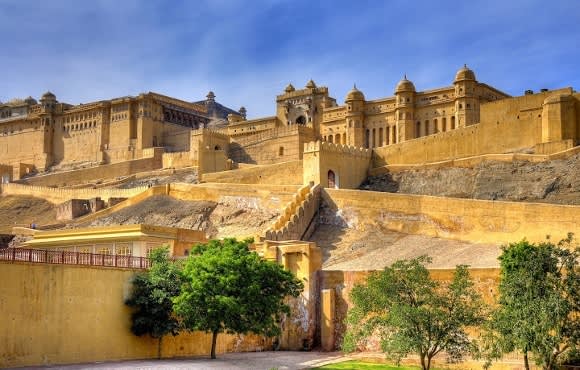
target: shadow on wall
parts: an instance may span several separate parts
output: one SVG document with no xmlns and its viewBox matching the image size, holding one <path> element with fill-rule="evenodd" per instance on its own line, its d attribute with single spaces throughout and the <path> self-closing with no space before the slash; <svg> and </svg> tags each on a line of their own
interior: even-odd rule
<svg viewBox="0 0 580 370">
<path fill-rule="evenodd" d="M 232 159 L 234 162 L 238 163 L 257 164 L 257 161 L 245 150 L 243 146 L 236 142 L 231 142 L 229 146 L 228 157 Z"/>
</svg>

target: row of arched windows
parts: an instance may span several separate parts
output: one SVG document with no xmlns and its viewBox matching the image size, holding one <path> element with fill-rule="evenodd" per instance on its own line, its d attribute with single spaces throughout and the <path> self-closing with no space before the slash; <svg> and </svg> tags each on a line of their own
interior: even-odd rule
<svg viewBox="0 0 580 370">
<path fill-rule="evenodd" d="M 437 119 L 430 120 L 426 120 L 423 122 L 417 120 L 415 127 L 415 135 L 417 138 L 420 137 L 438 133 L 452 130 L 456 128 L 455 116 L 452 116 L 449 122 L 445 116 L 440 121 Z"/>
<path fill-rule="evenodd" d="M 80 130 L 90 128 L 95 128 L 97 125 L 97 121 L 89 121 L 91 122 L 86 122 L 78 124 L 69 125 L 65 125 L 62 129 L 66 132 Z"/>
</svg>

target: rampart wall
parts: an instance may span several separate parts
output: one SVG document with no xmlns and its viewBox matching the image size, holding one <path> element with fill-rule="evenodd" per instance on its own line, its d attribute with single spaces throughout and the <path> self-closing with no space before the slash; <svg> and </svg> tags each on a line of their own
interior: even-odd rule
<svg viewBox="0 0 580 370">
<path fill-rule="evenodd" d="M 495 154 L 487 154 L 476 156 L 429 163 L 411 164 L 398 164 L 388 165 L 381 167 L 373 168 L 369 170 L 369 175 L 374 176 L 385 173 L 390 172 L 424 169 L 434 169 L 455 167 L 464 168 L 473 168 L 486 161 L 492 161 L 510 163 L 517 161 L 525 161 L 537 163 L 554 160 L 565 159 L 580 153 L 580 145 L 566 150 L 552 154 L 533 154 L 517 153 Z"/>
<path fill-rule="evenodd" d="M 303 181 L 306 184 L 312 181 L 319 184 L 323 187 L 342 188 L 349 189 L 356 188 L 366 179 L 371 160 L 372 151 L 368 149 L 358 148 L 350 146 L 317 141 L 308 143 L 304 147 L 304 164 Z"/>
<path fill-rule="evenodd" d="M 209 173 L 203 175 L 203 181 L 208 182 L 231 183 L 258 184 L 285 185 L 291 184 L 294 185 L 302 185 L 302 160 L 293 161 L 267 165 L 250 165 L 233 170 L 221 172 Z"/>
<path fill-rule="evenodd" d="M 163 152 L 163 148 L 150 148 L 142 150 L 144 158 L 105 165 L 101 165 L 93 167 L 55 173 L 31 177 L 21 180 L 21 182 L 29 185 L 50 186 L 68 186 L 76 184 L 98 180 L 109 179 L 126 176 L 140 172 L 150 171 L 161 168 L 163 163 L 162 156 Z"/>
<path fill-rule="evenodd" d="M 302 159 L 304 144 L 315 139 L 315 133 L 311 128 L 302 126 L 292 125 L 294 126 L 277 128 L 257 133 L 243 137 L 233 137 L 228 154 L 229 158 L 238 163 L 269 164 L 298 160 Z"/>
<path fill-rule="evenodd" d="M 320 185 L 309 184 L 300 188 L 293 198 L 291 202 L 286 205 L 281 214 L 271 227 L 265 232 L 265 240 L 277 241 L 290 240 L 307 240 L 309 235 L 314 229 L 316 225 L 311 224 L 316 215 L 317 215 L 320 203 Z"/>
<path fill-rule="evenodd" d="M 181 152 L 177 152 L 163 153 L 162 160 L 162 168 L 183 168 L 197 166 L 198 164 L 198 159 L 192 156 L 192 151 L 183 151 Z"/>
<path fill-rule="evenodd" d="M 56 265 L 1 262 L 0 279 L 11 284 L 0 284 L 0 312 L 4 313 L 0 325 L 0 367 L 8 367 L 152 358 L 157 358 L 157 341 L 148 337 L 136 337 L 130 331 L 130 309 L 123 304 L 130 294 L 133 270 L 64 265 Z M 162 340 L 162 357 L 208 356 L 211 346 L 211 335 L 199 332 L 181 334 L 175 337 L 170 335 Z M 252 335 L 233 335 L 219 334 L 216 353 L 263 350 L 271 347 L 271 341 Z"/>
<path fill-rule="evenodd" d="M 18 184 L 16 183 L 9 183 L 7 184 L 0 184 L 0 193 L 3 195 L 22 195 L 35 197 L 44 199 L 52 203 L 57 204 L 62 203 L 71 199 L 88 199 L 100 197 L 103 200 L 111 198 L 126 198 L 134 196 L 148 189 L 146 187 L 139 187 L 128 189 L 98 188 L 99 189 L 82 188 L 78 189 L 56 188 L 50 187 Z"/>
<path fill-rule="evenodd" d="M 322 196 L 323 205 L 328 208 L 322 222 L 343 225 L 356 229 L 364 229 L 365 223 L 395 231 L 412 234 L 418 234 L 479 243 L 507 243 L 526 238 L 533 242 L 543 241 L 548 234 L 555 241 L 562 239 L 570 232 L 580 235 L 580 206 L 560 205 L 537 203 L 507 202 L 386 193 L 365 191 L 324 189 Z"/>
<path fill-rule="evenodd" d="M 365 282 L 371 271 L 339 271 L 321 270 L 318 275 L 321 292 L 321 321 L 321 338 L 326 350 L 339 350 L 346 328 L 345 321 L 348 310 L 352 305 L 350 294 L 354 286 Z M 469 269 L 470 275 L 474 282 L 475 288 L 483 297 L 486 302 L 492 303 L 499 283 L 499 269 Z M 429 269 L 430 274 L 433 279 L 444 283 L 452 281 L 454 269 Z M 378 341 L 370 341 L 367 350 L 374 351 L 381 351 L 378 347 Z"/>
</svg>

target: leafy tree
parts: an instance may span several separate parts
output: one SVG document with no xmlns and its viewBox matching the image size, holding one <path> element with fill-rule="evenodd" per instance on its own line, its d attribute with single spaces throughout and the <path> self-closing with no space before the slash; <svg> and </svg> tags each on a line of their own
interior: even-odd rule
<svg viewBox="0 0 580 370">
<path fill-rule="evenodd" d="M 181 294 L 174 299 L 175 312 L 181 317 L 185 328 L 192 330 L 199 330 L 212 333 L 211 359 L 215 359 L 215 347 L 218 333 L 244 333 L 251 332 L 268 336 L 280 335 L 279 323 L 283 314 L 290 314 L 290 308 L 283 302 L 286 296 L 298 297 L 304 286 L 293 274 L 274 262 L 262 260 L 258 255 L 247 248 L 251 240 L 238 241 L 234 238 L 224 240 L 213 240 L 205 244 L 196 245 L 186 263 L 183 272 L 184 281 Z"/>
<path fill-rule="evenodd" d="M 138 273 L 133 280 L 133 289 L 131 297 L 124 302 L 129 306 L 133 307 L 131 331 L 137 336 L 148 335 L 158 340 L 158 358 L 161 358 L 161 346 L 163 337 L 168 334 L 177 335 L 179 331 L 179 323 L 173 312 L 173 304 L 172 299 L 180 294 L 181 278 L 180 267 L 169 259 L 169 252 L 167 248 L 160 248 L 152 251 L 150 256 L 151 268 L 145 273 Z"/>
<path fill-rule="evenodd" d="M 475 291 L 466 266 L 457 266 L 451 284 L 443 285 L 431 279 L 425 264 L 432 262 L 429 257 L 423 256 L 407 261 L 399 261 L 381 271 L 372 272 L 365 285 L 356 285 L 351 292 L 351 299 L 354 305 L 347 317 L 347 330 L 342 349 L 348 352 L 356 350 L 363 339 L 373 334 L 380 336 L 382 350 L 392 359 L 399 363 L 402 358 L 410 353 L 415 353 L 419 355 L 423 369 L 429 369 L 433 358 L 442 351 L 446 351 L 450 361 L 459 361 L 470 348 L 471 343 L 465 331 L 467 327 L 480 325 L 485 317 L 484 306 L 480 296 Z"/>
<path fill-rule="evenodd" d="M 498 359 L 504 354 L 517 350 L 523 354 L 525 368 L 529 370 L 529 355 L 532 354 L 536 363 L 544 369 L 555 369 L 559 359 L 571 355 L 580 349 L 580 275 L 579 270 L 580 250 L 572 248 L 573 240 L 571 233 L 556 245 L 548 241 L 536 245 L 525 240 L 505 246 L 500 257 L 501 275 L 498 305 L 482 338 L 484 353 L 490 365 L 491 360 Z"/>
</svg>

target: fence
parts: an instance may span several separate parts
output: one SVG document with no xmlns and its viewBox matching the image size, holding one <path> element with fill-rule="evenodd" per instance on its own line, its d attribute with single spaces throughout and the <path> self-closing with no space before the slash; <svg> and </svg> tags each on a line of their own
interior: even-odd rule
<svg viewBox="0 0 580 370">
<path fill-rule="evenodd" d="M 0 260 L 16 262 L 28 262 L 37 263 L 60 264 L 111 267 L 147 269 L 150 265 L 150 260 L 146 257 L 85 253 L 81 252 L 63 251 L 35 249 L 15 248 L 0 249 Z"/>
</svg>

